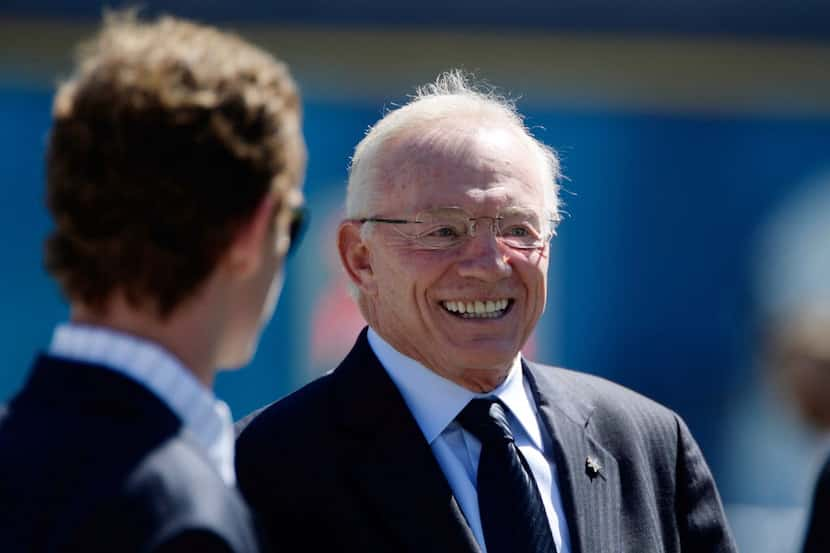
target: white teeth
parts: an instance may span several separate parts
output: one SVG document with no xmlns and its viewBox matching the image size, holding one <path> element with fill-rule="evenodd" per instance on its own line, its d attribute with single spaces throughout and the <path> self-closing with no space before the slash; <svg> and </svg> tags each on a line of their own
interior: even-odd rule
<svg viewBox="0 0 830 553">
<path fill-rule="evenodd" d="M 460 314 L 465 318 L 494 318 L 499 317 L 509 304 L 509 300 L 507 298 L 494 300 L 479 300 L 467 302 L 455 300 L 449 300 L 441 303 L 447 311 Z"/>
</svg>

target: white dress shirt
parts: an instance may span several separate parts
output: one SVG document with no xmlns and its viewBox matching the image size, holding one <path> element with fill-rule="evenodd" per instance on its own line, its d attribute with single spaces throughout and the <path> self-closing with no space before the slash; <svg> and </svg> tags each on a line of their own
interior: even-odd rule
<svg viewBox="0 0 830 553">
<path fill-rule="evenodd" d="M 102 366 L 119 373 L 142 385 L 164 402 L 179 418 L 185 428 L 203 449 L 225 483 L 230 486 L 235 485 L 233 423 L 229 407 L 221 401 L 170 353 L 159 345 L 138 337 L 118 332 L 105 327 L 67 323 L 56 327 L 49 349 L 50 355 L 74 361 L 91 363 Z"/>
<path fill-rule="evenodd" d="M 497 397 L 507 406 L 509 423 L 514 435 L 515 442 L 529 464 L 541 496 L 558 553 L 571 553 L 562 500 L 556 478 L 556 470 L 549 438 L 540 425 L 536 406 L 521 370 L 521 356 L 517 355 L 508 377 L 498 388 L 486 394 L 475 393 L 446 379 L 397 351 L 370 328 L 367 334 L 370 346 L 401 393 L 405 402 L 430 446 L 483 553 L 486 552 L 477 498 L 476 479 L 481 446 L 479 441 L 454 420 L 471 399 L 482 397 Z"/>
</svg>

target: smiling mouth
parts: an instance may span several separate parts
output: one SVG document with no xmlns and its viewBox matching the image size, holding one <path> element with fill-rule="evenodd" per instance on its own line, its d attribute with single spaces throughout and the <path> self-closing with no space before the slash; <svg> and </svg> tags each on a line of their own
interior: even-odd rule
<svg viewBox="0 0 830 553">
<path fill-rule="evenodd" d="M 502 317 L 509 311 L 513 304 L 514 300 L 506 298 L 491 300 L 475 300 L 471 301 L 463 300 L 456 300 L 442 301 L 441 304 L 444 310 L 457 317 L 465 319 L 494 319 Z"/>
</svg>

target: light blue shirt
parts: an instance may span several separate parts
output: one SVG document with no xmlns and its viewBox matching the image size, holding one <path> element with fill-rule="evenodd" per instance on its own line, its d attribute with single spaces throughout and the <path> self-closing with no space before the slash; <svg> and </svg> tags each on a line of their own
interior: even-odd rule
<svg viewBox="0 0 830 553">
<path fill-rule="evenodd" d="M 215 398 L 211 390 L 206 387 L 170 353 L 159 345 L 141 338 L 116 331 L 106 327 L 68 323 L 56 327 L 49 349 L 50 355 L 80 362 L 94 363 L 119 373 L 144 386 L 165 403 L 179 418 L 186 429 L 204 449 L 208 458 L 228 486 L 235 485 L 233 420 L 227 404 Z"/>
<path fill-rule="evenodd" d="M 537 409 L 529 388 L 522 375 L 521 356 L 517 355 L 507 379 L 494 390 L 486 394 L 475 393 L 441 376 L 397 351 L 370 328 L 368 332 L 369 344 L 401 394 L 431 448 L 482 551 L 486 553 L 477 498 L 476 479 L 481 446 L 479 441 L 454 420 L 471 399 L 479 397 L 497 397 L 507 406 L 509 422 L 517 445 L 529 464 L 541 496 L 558 553 L 567 553 L 571 551 L 560 491 L 556 479 L 556 471 L 550 440 L 540 425 Z"/>
</svg>

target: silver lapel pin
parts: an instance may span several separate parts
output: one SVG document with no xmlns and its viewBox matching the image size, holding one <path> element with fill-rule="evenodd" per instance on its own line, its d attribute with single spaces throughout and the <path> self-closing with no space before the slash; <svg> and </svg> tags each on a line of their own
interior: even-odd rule
<svg viewBox="0 0 830 553">
<path fill-rule="evenodd" d="M 601 471 L 601 465 L 596 458 L 589 456 L 586 459 L 586 473 L 592 480 L 596 477 L 600 475 Z"/>
</svg>

